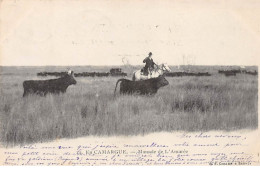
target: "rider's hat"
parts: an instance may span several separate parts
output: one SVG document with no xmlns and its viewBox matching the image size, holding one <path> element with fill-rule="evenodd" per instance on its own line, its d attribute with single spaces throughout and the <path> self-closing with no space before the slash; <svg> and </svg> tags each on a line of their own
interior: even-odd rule
<svg viewBox="0 0 260 172">
<path fill-rule="evenodd" d="M 150 53 L 147 55 L 151 56 L 152 54 L 152 52 L 148 52 Z"/>
</svg>

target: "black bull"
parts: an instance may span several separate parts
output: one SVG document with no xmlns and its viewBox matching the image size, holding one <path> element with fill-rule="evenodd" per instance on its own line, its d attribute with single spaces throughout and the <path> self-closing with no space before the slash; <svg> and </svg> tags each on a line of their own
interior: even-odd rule
<svg viewBox="0 0 260 172">
<path fill-rule="evenodd" d="M 119 79 L 116 84 L 115 91 L 114 89 L 114 94 L 115 96 L 117 86 L 120 81 L 121 81 L 120 88 L 120 93 L 123 94 L 132 94 L 136 93 L 138 94 L 145 95 L 149 94 L 152 95 L 156 93 L 157 93 L 158 89 L 161 87 L 168 85 L 170 83 L 163 77 L 165 76 L 160 76 L 156 78 L 152 78 L 147 80 L 133 81 L 125 79 Z"/>
<path fill-rule="evenodd" d="M 31 80 L 25 81 L 23 82 L 24 92 L 23 97 L 27 96 L 29 94 L 36 94 L 44 96 L 48 93 L 58 94 L 59 93 L 65 93 L 68 87 L 69 86 L 77 83 L 75 79 L 74 78 L 73 73 L 69 74 L 66 74 L 66 75 L 62 77 L 57 79 L 43 80 Z"/>
</svg>

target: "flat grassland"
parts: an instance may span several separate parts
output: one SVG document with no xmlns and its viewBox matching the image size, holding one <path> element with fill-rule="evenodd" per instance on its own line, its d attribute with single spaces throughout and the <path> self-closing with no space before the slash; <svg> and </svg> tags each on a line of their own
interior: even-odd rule
<svg viewBox="0 0 260 172">
<path fill-rule="evenodd" d="M 10 146 L 39 142 L 51 141 L 55 139 L 64 138 L 73 138 L 92 135 L 99 136 L 124 135 L 142 135 L 153 132 L 168 131 L 166 132 L 183 131 L 191 132 L 196 131 L 208 131 L 213 130 L 232 131 L 240 129 L 258 129 L 258 76 L 254 76 L 243 74 L 227 77 L 217 73 L 217 67 L 201 67 L 200 71 L 209 71 L 214 75 L 206 77 L 166 77 L 170 84 L 160 89 L 156 95 L 152 96 L 142 96 L 134 95 L 130 96 L 117 94 L 115 99 L 113 93 L 115 84 L 119 77 L 104 77 L 100 78 L 84 77 L 76 77 L 77 85 L 71 86 L 67 89 L 67 93 L 59 95 L 49 95 L 42 97 L 35 95 L 31 95 L 22 99 L 23 89 L 22 84 L 24 80 L 31 79 L 47 79 L 52 77 L 37 77 L 36 73 L 40 71 L 65 71 L 65 68 L 22 67 L 1 67 L 0 84 L 0 138 L 3 145 Z M 110 67 L 104 68 L 95 68 L 87 67 L 83 68 L 71 67 L 76 72 L 87 71 L 108 71 Z M 131 78 L 130 74 L 127 78 Z"/>
</svg>

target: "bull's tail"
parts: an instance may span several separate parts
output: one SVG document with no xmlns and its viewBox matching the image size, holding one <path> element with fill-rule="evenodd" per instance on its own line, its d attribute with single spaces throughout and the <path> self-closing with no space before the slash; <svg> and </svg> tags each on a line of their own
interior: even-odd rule
<svg viewBox="0 0 260 172">
<path fill-rule="evenodd" d="M 26 82 L 24 80 L 23 85 L 24 91 L 23 96 L 24 98 L 27 94 Z"/>
<path fill-rule="evenodd" d="M 135 73 L 134 71 L 132 78 L 133 82 L 134 81 L 136 80 Z"/>
<path fill-rule="evenodd" d="M 120 79 L 116 82 L 116 86 L 114 92 L 114 96 L 115 98 L 116 89 L 119 82 L 124 80 L 126 79 Z"/>
</svg>

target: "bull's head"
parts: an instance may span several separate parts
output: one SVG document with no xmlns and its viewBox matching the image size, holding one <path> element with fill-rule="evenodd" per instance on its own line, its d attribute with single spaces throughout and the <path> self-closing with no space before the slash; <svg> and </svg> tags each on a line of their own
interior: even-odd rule
<svg viewBox="0 0 260 172">
<path fill-rule="evenodd" d="M 170 84 L 169 83 L 165 78 L 165 75 L 165 74 L 158 77 L 159 81 L 157 83 L 159 88 Z"/>
<path fill-rule="evenodd" d="M 77 82 L 74 77 L 74 72 L 70 70 L 69 70 L 67 74 L 67 80 L 66 80 L 69 85 L 74 84 L 74 86 Z"/>
</svg>

